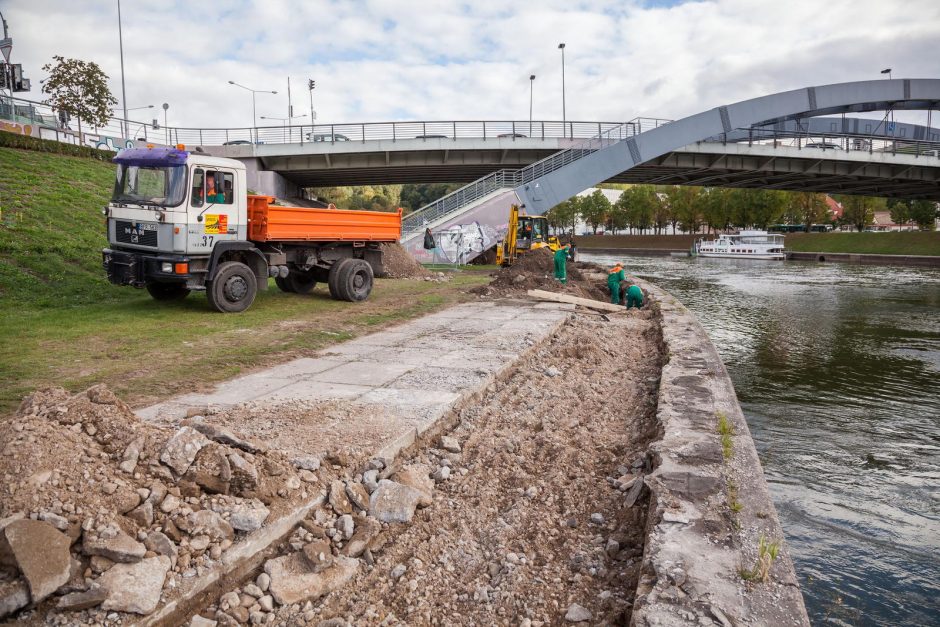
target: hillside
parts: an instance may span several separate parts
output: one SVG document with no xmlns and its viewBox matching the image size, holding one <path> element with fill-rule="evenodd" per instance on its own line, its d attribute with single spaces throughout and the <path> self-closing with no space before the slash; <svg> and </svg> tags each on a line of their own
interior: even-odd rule
<svg viewBox="0 0 940 627">
<path fill-rule="evenodd" d="M 27 303 L 40 306 L 56 306 L 97 302 L 129 295 L 111 289 L 101 268 L 100 250 L 107 244 L 102 209 L 107 203 L 113 183 L 114 167 L 111 163 L 91 159 L 0 147 L 0 298 L 8 305 Z"/>
</svg>

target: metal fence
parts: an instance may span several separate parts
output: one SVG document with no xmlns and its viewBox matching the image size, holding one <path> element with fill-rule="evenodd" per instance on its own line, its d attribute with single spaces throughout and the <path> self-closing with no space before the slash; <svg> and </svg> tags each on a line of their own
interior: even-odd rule
<svg viewBox="0 0 940 627">
<path fill-rule="evenodd" d="M 530 165 L 517 170 L 501 170 L 481 178 L 406 216 L 402 223 L 403 238 L 408 237 L 425 228 L 425 226 L 474 203 L 495 191 L 514 188 L 546 175 L 597 151 L 649 130 L 669 123 L 670 120 L 651 118 L 637 118 L 631 121 L 604 128 L 599 128 L 597 134 L 571 148 L 560 151 Z"/>
<path fill-rule="evenodd" d="M 834 154 L 840 152 L 863 152 L 871 154 L 911 155 L 917 157 L 940 158 L 940 141 L 917 140 L 900 138 L 884 134 L 832 133 L 811 133 L 763 128 L 753 128 L 739 130 L 703 140 L 708 143 L 746 143 L 750 146 L 755 145 L 793 147 L 800 149 L 815 149 Z"/>
</svg>

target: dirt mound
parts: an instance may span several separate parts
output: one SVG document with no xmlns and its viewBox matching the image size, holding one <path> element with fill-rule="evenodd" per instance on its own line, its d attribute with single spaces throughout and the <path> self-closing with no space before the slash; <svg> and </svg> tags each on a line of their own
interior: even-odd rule
<svg viewBox="0 0 940 627">
<path fill-rule="evenodd" d="M 528 290 L 537 289 L 568 294 L 579 297 L 605 301 L 609 300 L 604 282 L 597 279 L 595 275 L 606 272 L 594 264 L 579 262 L 567 262 L 567 284 L 562 284 L 554 278 L 553 252 L 547 248 L 543 248 L 521 254 L 512 266 L 501 269 L 494 274 L 494 279 L 487 285 L 474 288 L 471 291 L 482 296 L 498 298 L 502 297 L 525 296 Z"/>
<path fill-rule="evenodd" d="M 422 266 L 398 243 L 388 243 L 382 245 L 384 269 L 388 278 L 422 278 L 430 276 L 432 274 Z"/>
<path fill-rule="evenodd" d="M 55 582 L 49 602 L 65 599 L 58 595 L 94 591 L 99 584 L 109 592 L 102 607 L 120 608 L 118 598 L 136 591 L 107 585 L 119 572 L 106 575 L 116 562 L 123 568 L 152 569 L 154 556 L 166 556 L 168 568 L 160 578 L 164 590 L 176 589 L 184 578 L 190 578 L 222 559 L 223 554 L 245 534 L 282 514 L 307 497 L 306 478 L 286 456 L 229 429 L 211 425 L 197 416 L 170 427 L 143 422 L 105 386 L 96 386 L 74 396 L 59 388 L 36 392 L 26 398 L 15 416 L 0 423 L 0 523 L 21 518 L 43 521 L 45 532 L 67 536 L 64 560 L 73 563 L 68 583 Z M 11 580 L 29 571 L 18 554 L 16 560 L 3 559 L 0 545 L 0 580 Z M 147 607 L 146 599 L 136 599 L 128 607 Z M 105 611 L 94 609 L 87 617 L 92 618 Z M 38 549 L 45 560 L 45 549 Z"/>
</svg>

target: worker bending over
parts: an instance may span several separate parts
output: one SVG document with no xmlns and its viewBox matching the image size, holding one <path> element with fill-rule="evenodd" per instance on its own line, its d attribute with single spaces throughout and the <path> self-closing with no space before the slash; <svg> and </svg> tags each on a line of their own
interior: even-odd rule
<svg viewBox="0 0 940 627">
<path fill-rule="evenodd" d="M 641 309 L 643 305 L 643 294 L 641 288 L 636 285 L 632 285 L 627 289 L 626 296 L 626 307 L 628 309 L 634 306 Z"/>
<path fill-rule="evenodd" d="M 554 276 L 563 284 L 567 284 L 566 268 L 569 246 L 566 244 L 554 253 Z"/>
<path fill-rule="evenodd" d="M 621 264 L 617 263 L 609 272 L 607 281 L 609 289 L 611 293 L 611 304 L 620 304 L 621 290 L 621 282 L 625 280 L 625 274 Z"/>
</svg>

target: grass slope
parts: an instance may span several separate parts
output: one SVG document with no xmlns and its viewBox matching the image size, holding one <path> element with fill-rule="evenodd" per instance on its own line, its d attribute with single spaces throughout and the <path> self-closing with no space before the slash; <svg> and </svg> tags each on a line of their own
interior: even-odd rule
<svg viewBox="0 0 940 627">
<path fill-rule="evenodd" d="M 2 206 L 0 225 L 0 297 L 5 305 L 12 303 L 45 306 L 99 302 L 114 295 L 101 269 L 100 251 L 107 243 L 101 210 L 107 204 L 114 175 L 114 165 L 87 158 L 65 156 L 0 147 L 0 202 Z"/>
<path fill-rule="evenodd" d="M 0 148 L 0 200 L 3 212 L 0 227 L 0 415 L 14 409 L 24 395 L 37 388 L 57 384 L 74 391 L 102 381 L 132 404 L 144 404 L 186 391 L 194 391 L 246 371 L 315 352 L 319 348 L 464 300 L 467 287 L 488 282 L 486 273 L 458 273 L 451 283 L 379 279 L 369 300 L 358 304 L 331 300 L 322 285 L 309 296 L 282 293 L 271 283 L 269 291 L 261 292 L 251 309 L 243 314 L 223 315 L 211 311 L 203 294 L 194 294 L 178 303 L 155 303 L 145 291 L 109 285 L 101 268 L 100 249 L 106 245 L 102 212 L 110 194 L 113 166 L 92 159 Z"/>
<path fill-rule="evenodd" d="M 785 246 L 788 250 L 806 252 L 852 253 L 940 256 L 940 232 L 916 232 L 856 233 L 796 233 L 786 235 Z"/>
</svg>

